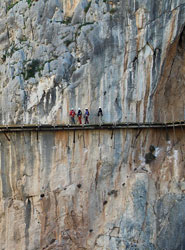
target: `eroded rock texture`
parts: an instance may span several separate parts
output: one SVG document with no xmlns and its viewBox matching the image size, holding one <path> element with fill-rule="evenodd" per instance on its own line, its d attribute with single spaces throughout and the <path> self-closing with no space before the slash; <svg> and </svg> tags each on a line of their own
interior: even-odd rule
<svg viewBox="0 0 185 250">
<path fill-rule="evenodd" d="M 91 116 L 90 121 L 97 123 L 96 116 L 98 105 L 104 109 L 104 122 L 141 121 L 169 121 L 184 120 L 185 64 L 185 0 L 119 0 L 34 0 L 1 0 L 0 7 L 0 124 L 68 123 L 68 112 L 70 108 L 89 108 Z M 118 249 L 147 250 L 157 249 L 176 250 L 185 249 L 185 193 L 184 164 L 185 140 L 184 129 L 159 129 L 107 131 L 103 130 L 74 132 L 16 133 L 0 134 L 0 250 L 26 250 L 46 249 L 77 250 L 81 249 L 94 250 L 114 250 Z"/>
<path fill-rule="evenodd" d="M 127 249 L 184 249 L 185 203 L 184 156 L 185 149 L 184 142 L 185 137 L 180 128 L 174 134 L 173 130 L 164 131 L 160 130 L 134 131 L 130 130 L 118 131 L 98 131 L 73 132 L 41 133 L 37 136 L 36 132 L 30 133 L 9 134 L 9 142 L 4 135 L 0 135 L 1 147 L 1 174 L 0 241 L 1 249 Z M 155 145 L 154 155 L 156 159 L 146 165 L 145 158 L 151 145 Z"/>
<path fill-rule="evenodd" d="M 184 120 L 184 102 L 182 93 L 184 93 L 184 44 L 185 0 L 129 1 L 89 0 L 50 0 L 44 1 L 22 0 L 17 1 L 3 0 L 0 4 L 1 32 L 0 41 L 1 73 L 0 77 L 1 85 L 1 122 L 5 124 L 10 123 L 64 123 L 68 122 L 67 112 L 70 108 L 87 107 L 91 110 L 91 114 L 95 114 L 99 105 L 105 110 L 104 120 L 108 122 L 113 121 L 161 121 Z M 95 122 L 92 115 L 91 120 Z"/>
</svg>

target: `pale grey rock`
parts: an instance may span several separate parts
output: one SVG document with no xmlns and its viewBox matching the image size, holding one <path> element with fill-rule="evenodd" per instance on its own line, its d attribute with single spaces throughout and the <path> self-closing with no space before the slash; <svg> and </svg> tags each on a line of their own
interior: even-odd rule
<svg viewBox="0 0 185 250">
<path fill-rule="evenodd" d="M 5 249 L 11 249 L 13 245 L 15 249 L 36 249 L 43 248 L 47 245 L 52 249 L 61 248 L 63 243 L 66 249 L 78 249 L 83 247 L 89 249 L 151 249 L 179 249 L 184 247 L 184 197 L 179 186 L 174 193 L 174 185 L 178 185 L 180 179 L 182 179 L 183 163 L 177 163 L 176 153 L 182 146 L 184 142 L 184 137 L 180 138 L 178 143 L 173 147 L 173 131 L 169 132 L 170 143 L 166 144 L 165 138 L 161 138 L 161 131 L 143 131 L 138 138 L 134 148 L 131 138 L 135 138 L 135 131 L 122 131 L 116 130 L 111 138 L 112 131 L 97 131 L 92 133 L 80 131 L 75 133 L 75 144 L 73 140 L 74 132 L 41 132 L 37 133 L 33 132 L 16 133 L 8 134 L 10 141 L 2 134 L 0 135 L 1 147 L 1 190 L 0 195 L 1 199 L 0 206 L 1 224 L 0 231 L 1 235 L 0 242 Z M 136 173 L 133 169 L 142 165 L 142 158 L 152 142 L 155 146 L 160 137 L 160 150 L 154 163 L 150 166 L 151 174 L 141 170 Z M 45 94 L 48 102 L 42 107 L 44 112 L 48 112 L 53 105 L 58 102 L 56 92 L 49 91 L 38 97 L 42 99 Z M 25 92 L 17 90 L 17 94 L 23 99 Z M 59 226 L 60 230 L 56 236 L 52 234 Z M 174 172 L 170 170 L 170 165 L 166 168 L 170 161 L 175 163 L 171 166 Z M 52 245 L 51 239 L 56 239 L 58 245 Z M 168 154 L 165 153 L 171 143 L 172 147 Z M 164 179 L 164 175 L 171 177 L 168 181 Z M 20 233 L 22 237 L 15 238 L 16 233 Z M 140 147 L 147 136 L 147 143 Z M 40 106 L 39 115 L 44 115 Z M 73 236 L 73 240 L 68 239 L 67 235 Z M 28 207 L 28 203 L 31 208 L 31 218 Z M 129 162 L 133 162 L 136 166 L 130 166 Z M 74 224 L 74 220 L 78 222 L 78 227 Z M 5 118 L 12 120 L 11 116 Z M 15 108 L 13 112 L 19 112 Z M 169 180 L 173 180 L 173 185 Z M 17 227 L 21 232 L 17 232 Z M 5 232 L 8 237 L 4 237 Z"/>
<path fill-rule="evenodd" d="M 77 6 L 73 15 L 72 22 L 72 24 L 79 24 L 83 23 L 86 15 L 86 7 L 87 9 L 89 4 L 88 0 L 83 0 L 79 2 L 78 6 Z"/>
<path fill-rule="evenodd" d="M 183 249 L 185 245 L 184 238 L 184 234 L 183 229 L 185 225 L 184 210 L 185 201 L 185 197 L 184 195 L 180 196 L 176 196 L 172 194 L 169 194 L 164 197 L 158 201 L 156 205 L 157 209 L 156 210 L 158 218 L 157 229 L 159 233 L 157 239 L 157 249 L 171 249 L 169 250 L 176 249 Z"/>
<path fill-rule="evenodd" d="M 29 7 L 27 0 L 18 1 L 13 7 L 10 1 L 2 0 L 0 4 L 0 124 L 54 124 L 69 123 L 68 111 L 71 107 L 84 109 L 88 107 L 90 111 L 90 123 L 98 123 L 97 108 L 101 105 L 104 115 L 103 122 L 160 122 L 184 119 L 184 50 L 185 0 L 128 1 L 78 0 L 44 0 L 33 1 Z M 85 248 L 89 250 L 124 249 L 159 249 L 178 250 L 184 248 L 184 219 L 183 146 L 183 136 L 177 133 L 180 144 L 175 145 L 172 131 L 170 131 L 170 142 L 166 142 L 164 132 L 143 132 L 142 139 L 136 132 L 126 131 L 117 131 L 113 136 L 107 131 L 103 136 L 100 131 L 75 133 L 76 145 L 73 141 L 74 133 L 38 134 L 38 139 L 35 133 L 11 134 L 9 142 L 4 134 L 0 135 L 1 150 L 0 169 L 0 246 L 6 250 L 13 249 L 63 249 L 67 250 Z M 144 157 L 153 141 L 159 146 L 154 163 L 146 166 Z M 118 192 L 109 195 L 113 189 Z M 80 182 L 83 188 L 76 187 Z M 46 196 L 40 197 L 41 193 Z"/>
</svg>

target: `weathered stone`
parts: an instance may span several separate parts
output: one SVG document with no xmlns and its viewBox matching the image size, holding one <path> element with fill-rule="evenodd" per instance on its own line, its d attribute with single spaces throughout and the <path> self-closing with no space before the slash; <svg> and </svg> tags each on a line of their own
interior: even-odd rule
<svg viewBox="0 0 185 250">
<path fill-rule="evenodd" d="M 69 109 L 72 104 L 75 108 L 88 106 L 93 114 L 96 109 L 96 103 L 102 106 L 105 111 L 104 120 L 108 122 L 112 120 L 117 121 L 157 121 L 170 121 L 180 119 L 184 119 L 183 100 L 179 97 L 182 92 L 183 85 L 179 88 L 171 88 L 171 81 L 174 82 L 176 69 L 183 59 L 183 49 L 182 45 L 185 7 L 183 0 L 170 2 L 170 1 L 141 2 L 135 1 L 131 4 L 126 1 L 73 1 L 45 1 L 33 1 L 29 8 L 26 0 L 22 0 L 13 6 L 10 1 L 1 5 L 1 54 L 4 59 L 4 66 L 8 66 L 10 62 L 18 69 L 16 52 L 23 49 L 24 55 L 23 64 L 34 59 L 42 59 L 44 64 L 57 59 L 58 69 L 52 68 L 39 72 L 40 76 L 36 76 L 37 84 L 44 76 L 55 75 L 57 84 L 64 84 L 69 86 L 65 91 L 57 93 L 67 106 L 63 110 Z M 86 64 L 85 73 L 78 77 L 79 85 L 75 84 L 74 95 L 84 96 L 70 102 L 69 97 L 70 85 L 74 85 L 73 73 Z M 53 107 L 49 116 L 54 117 L 58 124 L 68 122 L 64 113 L 59 110 L 53 114 L 57 107 Z M 60 64 L 66 53 L 71 54 L 70 57 L 75 59 L 66 67 L 61 68 Z M 4 73 L 1 77 L 1 82 L 11 82 L 15 80 L 12 74 Z M 29 119 L 23 122 L 30 123 L 35 116 L 39 120 L 38 115 L 33 108 L 29 113 Z M 2 122 L 6 124 L 10 121 L 6 118 L 7 107 L 2 105 Z M 183 66 L 178 74 L 179 84 L 184 81 Z M 160 111 L 157 103 L 161 103 L 164 108 L 171 112 Z M 172 108 L 172 104 L 178 95 L 178 106 Z M 27 84 L 28 79 L 23 81 L 23 89 Z M 21 104 L 22 100 L 17 97 L 15 101 Z M 174 93 L 169 102 L 170 91 Z M 169 69 L 173 62 L 173 70 Z M 21 70 L 15 74 L 21 75 Z M 18 118 L 23 121 L 23 116 Z M 167 72 L 171 72 L 169 78 Z M 122 88 L 121 92 L 117 91 Z M 15 113 L 10 115 L 15 116 Z"/>
<path fill-rule="evenodd" d="M 103 122 L 170 122 L 184 119 L 185 65 L 185 0 L 130 1 L 88 0 L 1 0 L 0 5 L 0 124 L 60 124 L 69 122 L 68 114 L 71 107 L 84 109 L 88 107 L 90 111 L 90 123 L 98 123 L 97 110 L 100 105 L 103 110 Z M 185 190 L 184 177 L 184 132 L 182 128 L 163 130 L 123 130 L 109 131 L 103 130 L 70 132 L 33 132 L 0 134 L 0 248 L 6 250 L 57 249 L 68 250 L 89 249 L 87 250 L 158 249 L 179 250 L 185 248 L 184 231 L 185 222 L 184 195 Z M 155 150 L 150 145 L 155 145 Z"/>
<path fill-rule="evenodd" d="M 80 131 L 75 133 L 75 144 L 73 132 L 40 132 L 12 134 L 8 134 L 10 141 L 2 134 L 0 135 L 1 147 L 1 180 L 0 199 L 1 232 L 0 245 L 6 249 L 26 249 L 35 249 L 44 248 L 47 244 L 49 249 L 64 249 L 77 249 L 81 248 L 92 249 L 177 249 L 184 244 L 184 231 L 176 228 L 184 228 L 184 197 L 181 193 L 182 188 L 179 182 L 184 179 L 183 168 L 183 162 L 177 162 L 176 153 L 180 148 L 184 148 L 184 138 L 181 133 L 181 129 L 175 131 L 178 143 L 169 150 L 169 143 L 173 142 L 173 128 L 169 133 L 169 142 L 166 142 L 165 137 L 161 138 L 161 131 L 143 131 L 133 147 L 133 142 L 129 139 L 135 136 L 135 131 L 114 131 L 114 139 L 111 139 L 111 131 Z M 141 170 L 135 173 L 134 168 L 142 165 L 145 152 L 151 144 L 158 145 L 159 149 L 157 158 L 151 167 L 151 173 L 145 173 Z M 129 148 L 127 161 L 123 161 L 124 154 Z M 109 189 L 112 194 L 108 195 Z M 5 233 L 9 237 L 4 237 Z"/>
</svg>

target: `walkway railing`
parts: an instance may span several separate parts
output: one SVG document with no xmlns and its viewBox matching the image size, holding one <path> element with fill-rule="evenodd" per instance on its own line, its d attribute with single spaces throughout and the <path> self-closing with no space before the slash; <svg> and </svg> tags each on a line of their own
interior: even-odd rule
<svg viewBox="0 0 185 250">
<path fill-rule="evenodd" d="M 172 128 L 176 128 L 180 127 L 181 128 L 185 127 L 185 121 L 176 121 L 178 122 L 164 123 L 110 123 L 98 124 L 78 125 L 70 125 L 72 124 L 63 125 L 65 124 L 57 125 L 44 124 L 40 125 L 36 124 L 24 125 L 0 125 L 0 132 L 12 132 L 31 131 L 52 131 L 73 130 L 88 130 L 111 129 L 109 130 L 118 129 L 135 129 L 160 128 L 164 128 L 168 129 Z"/>
</svg>

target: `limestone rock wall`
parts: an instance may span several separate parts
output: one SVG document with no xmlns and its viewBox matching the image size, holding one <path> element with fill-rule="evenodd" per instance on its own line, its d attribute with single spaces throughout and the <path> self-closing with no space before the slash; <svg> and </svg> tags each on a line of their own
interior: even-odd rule
<svg viewBox="0 0 185 250">
<path fill-rule="evenodd" d="M 100 104 L 105 111 L 104 121 L 145 121 L 184 120 L 184 105 L 181 93 L 184 92 L 184 66 L 181 67 L 184 60 L 184 46 L 185 0 L 128 1 L 90 0 L 49 0 L 45 1 L 23 0 L 12 1 L 8 0 L 3 0 L 0 4 L 1 31 L 0 42 L 1 73 L 0 77 L 1 87 L 0 93 L 1 111 L 1 120 L 2 124 L 13 123 L 68 123 L 68 112 L 71 107 L 76 109 L 88 107 L 91 112 L 91 122 L 96 122 L 94 117 Z M 159 106 L 165 106 L 162 112 Z M 166 116 L 166 110 L 171 111 Z M 177 77 L 177 70 L 181 66 Z"/>
<path fill-rule="evenodd" d="M 184 141 L 185 137 L 180 129 L 167 131 L 163 130 L 116 130 L 112 135 L 112 131 L 95 131 L 63 132 L 51 133 L 47 132 L 37 133 L 26 133 L 8 134 L 9 142 L 4 135 L 0 135 L 1 147 L 0 171 L 1 175 L 0 182 L 0 249 L 32 250 L 39 249 L 54 249 L 71 250 L 86 249 L 90 250 L 117 249 L 159 249 L 166 249 L 170 250 L 179 249 L 184 249 L 184 228 L 185 224 L 184 207 L 185 203 L 184 154 L 185 150 Z M 156 146 L 153 155 L 157 158 L 148 164 L 145 163 L 151 145 Z"/>
<path fill-rule="evenodd" d="M 110 0 L 1 0 L 0 8 L 0 124 L 69 123 L 68 112 L 70 108 L 90 108 L 90 123 L 97 123 L 96 111 L 99 106 L 104 109 L 104 122 L 121 122 L 125 121 L 142 122 L 184 120 L 185 59 L 185 0 L 179 0 L 132 0 Z M 184 129 L 163 129 L 153 130 L 103 130 L 70 132 L 9 133 L 0 135 L 0 250 L 25 250 L 48 249 L 74 250 L 85 249 L 89 250 L 130 249 L 135 250 L 156 249 L 181 250 L 185 248 L 184 229 L 185 219 L 184 138 Z"/>
</svg>

